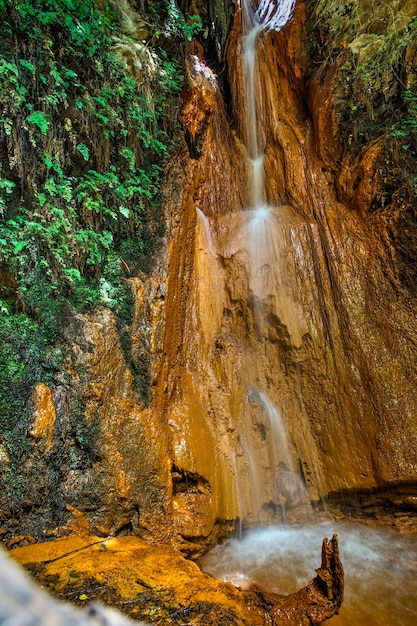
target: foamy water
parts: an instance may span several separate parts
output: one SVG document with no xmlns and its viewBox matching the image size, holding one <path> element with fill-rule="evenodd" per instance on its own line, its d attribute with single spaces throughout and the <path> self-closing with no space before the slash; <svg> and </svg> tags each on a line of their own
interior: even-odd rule
<svg viewBox="0 0 417 626">
<path fill-rule="evenodd" d="M 202 561 L 203 570 L 218 578 L 246 588 L 253 582 L 265 590 L 282 594 L 292 593 L 304 586 L 315 576 L 315 569 L 320 566 L 322 541 L 324 537 L 331 537 L 334 533 L 338 533 L 340 553 L 345 572 L 345 598 L 339 615 L 325 622 L 333 626 L 413 626 L 417 623 L 417 534 L 402 535 L 389 529 L 349 524 L 325 523 L 302 527 L 278 526 L 248 531 L 241 540 L 233 539 L 211 551 Z"/>
</svg>

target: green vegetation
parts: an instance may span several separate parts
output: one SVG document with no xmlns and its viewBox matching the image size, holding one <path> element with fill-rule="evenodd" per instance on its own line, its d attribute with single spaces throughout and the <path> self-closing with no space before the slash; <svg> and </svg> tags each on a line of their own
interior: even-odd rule
<svg viewBox="0 0 417 626">
<path fill-rule="evenodd" d="M 52 385 L 63 355 L 59 347 L 59 319 L 66 302 L 81 311 L 99 304 L 111 307 L 123 323 L 131 321 L 132 299 L 125 277 L 148 271 L 162 231 L 161 192 L 163 165 L 174 147 L 172 137 L 176 122 L 177 98 L 183 81 L 180 63 L 170 57 L 173 43 L 189 38 L 201 29 L 199 18 L 186 19 L 168 1 L 160 0 L 143 11 L 144 30 L 137 15 L 122 2 L 97 0 L 1 0 L 0 5 L 0 420 L 0 430 L 10 451 L 18 428 L 24 432 L 33 385 L 41 380 Z"/>
<path fill-rule="evenodd" d="M 370 1 L 342 0 L 336 3 L 332 0 L 317 0 L 312 7 L 310 17 L 314 34 L 315 63 L 341 63 L 336 86 L 338 95 L 336 107 L 341 129 L 353 152 L 359 152 L 366 143 L 378 139 L 385 141 L 384 160 L 397 160 L 405 176 L 403 180 L 417 189 L 417 171 L 415 157 L 417 153 L 417 78 L 414 64 L 415 48 L 417 44 L 417 18 L 403 11 L 403 3 L 398 0 L 383 4 Z"/>
<path fill-rule="evenodd" d="M 395 251 L 400 280 L 405 298 L 415 298 L 417 294 L 417 172 L 417 70 L 416 62 L 417 36 L 417 20 L 411 3 L 396 0 L 380 3 L 372 0 L 315 0 L 309 6 L 309 26 L 312 33 L 312 49 L 315 65 L 319 72 L 332 68 L 332 103 L 339 122 L 341 154 L 348 152 L 352 163 L 359 163 L 369 147 L 376 147 L 376 158 L 373 164 L 373 196 L 368 208 L 372 212 L 379 212 L 382 218 L 378 225 L 386 224 L 386 236 Z M 360 184 L 360 173 L 355 184 Z"/>
</svg>

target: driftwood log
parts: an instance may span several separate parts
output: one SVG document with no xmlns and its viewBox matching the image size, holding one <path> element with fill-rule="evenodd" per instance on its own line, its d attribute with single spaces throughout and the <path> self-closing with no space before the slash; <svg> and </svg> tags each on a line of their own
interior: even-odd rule
<svg viewBox="0 0 417 626">
<path fill-rule="evenodd" d="M 288 626 L 317 626 L 337 613 L 343 601 L 344 581 L 344 573 L 339 554 L 337 535 L 333 535 L 332 539 L 324 538 L 322 546 L 321 567 L 316 570 L 317 576 L 305 587 L 291 595 L 283 596 L 262 591 L 253 585 L 247 590 L 242 592 L 245 598 L 247 608 L 251 616 L 254 626 L 262 626 L 266 625 L 275 626 L 283 625 Z"/>
</svg>

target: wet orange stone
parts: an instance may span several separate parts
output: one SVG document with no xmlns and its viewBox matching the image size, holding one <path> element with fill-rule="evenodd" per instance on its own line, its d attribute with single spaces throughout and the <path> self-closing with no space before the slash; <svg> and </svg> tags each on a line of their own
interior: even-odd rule
<svg viewBox="0 0 417 626">
<path fill-rule="evenodd" d="M 185 559 L 170 546 L 163 545 L 154 547 L 134 536 L 106 539 L 91 536 L 62 538 L 48 543 L 35 544 L 10 551 L 8 555 L 34 573 L 38 580 L 57 596 L 70 599 L 79 605 L 88 601 L 97 600 L 118 608 L 126 614 L 139 619 L 146 619 L 150 614 L 154 623 L 158 616 L 163 624 L 176 624 L 183 614 L 185 623 L 191 623 L 195 620 L 200 623 L 248 626 L 251 622 L 242 597 L 238 590 L 230 584 L 218 581 L 203 573 L 195 563 Z"/>
<path fill-rule="evenodd" d="M 52 446 L 52 442 L 56 417 L 55 407 L 53 403 L 53 395 L 51 389 L 43 383 L 38 383 L 35 388 L 32 397 L 34 408 L 33 416 L 34 420 L 29 432 L 29 435 L 36 439 L 42 439 L 46 438 L 46 450 L 49 451 Z"/>
</svg>

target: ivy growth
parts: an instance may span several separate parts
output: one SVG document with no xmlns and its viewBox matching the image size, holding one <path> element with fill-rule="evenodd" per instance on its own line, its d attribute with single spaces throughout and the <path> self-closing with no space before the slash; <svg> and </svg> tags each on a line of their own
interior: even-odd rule
<svg viewBox="0 0 417 626">
<path fill-rule="evenodd" d="M 34 253 L 43 259 L 46 273 L 54 280 L 63 279 L 69 295 L 77 290 L 77 284 L 83 279 L 97 282 L 108 252 L 130 234 L 136 233 L 140 245 L 140 234 L 152 220 L 152 214 L 159 201 L 161 167 L 169 151 L 170 141 L 164 127 L 165 112 L 162 100 L 167 103 L 178 87 L 167 81 L 167 66 L 164 57 L 156 66 L 151 87 L 158 96 L 151 101 L 113 52 L 111 13 L 99 14 L 93 2 L 78 0 L 45 1 L 35 4 L 18 0 L 4 4 L 3 14 L 4 44 L 0 60 L 3 89 L 2 148 L 7 159 L 0 185 L 4 221 L 1 226 L 2 260 L 13 264 L 22 284 L 31 267 L 30 258 Z M 85 68 L 80 61 L 86 58 L 91 60 Z M 12 261 L 16 252 L 20 252 L 19 259 Z M 29 147 L 23 155 L 23 143 Z"/>
</svg>

